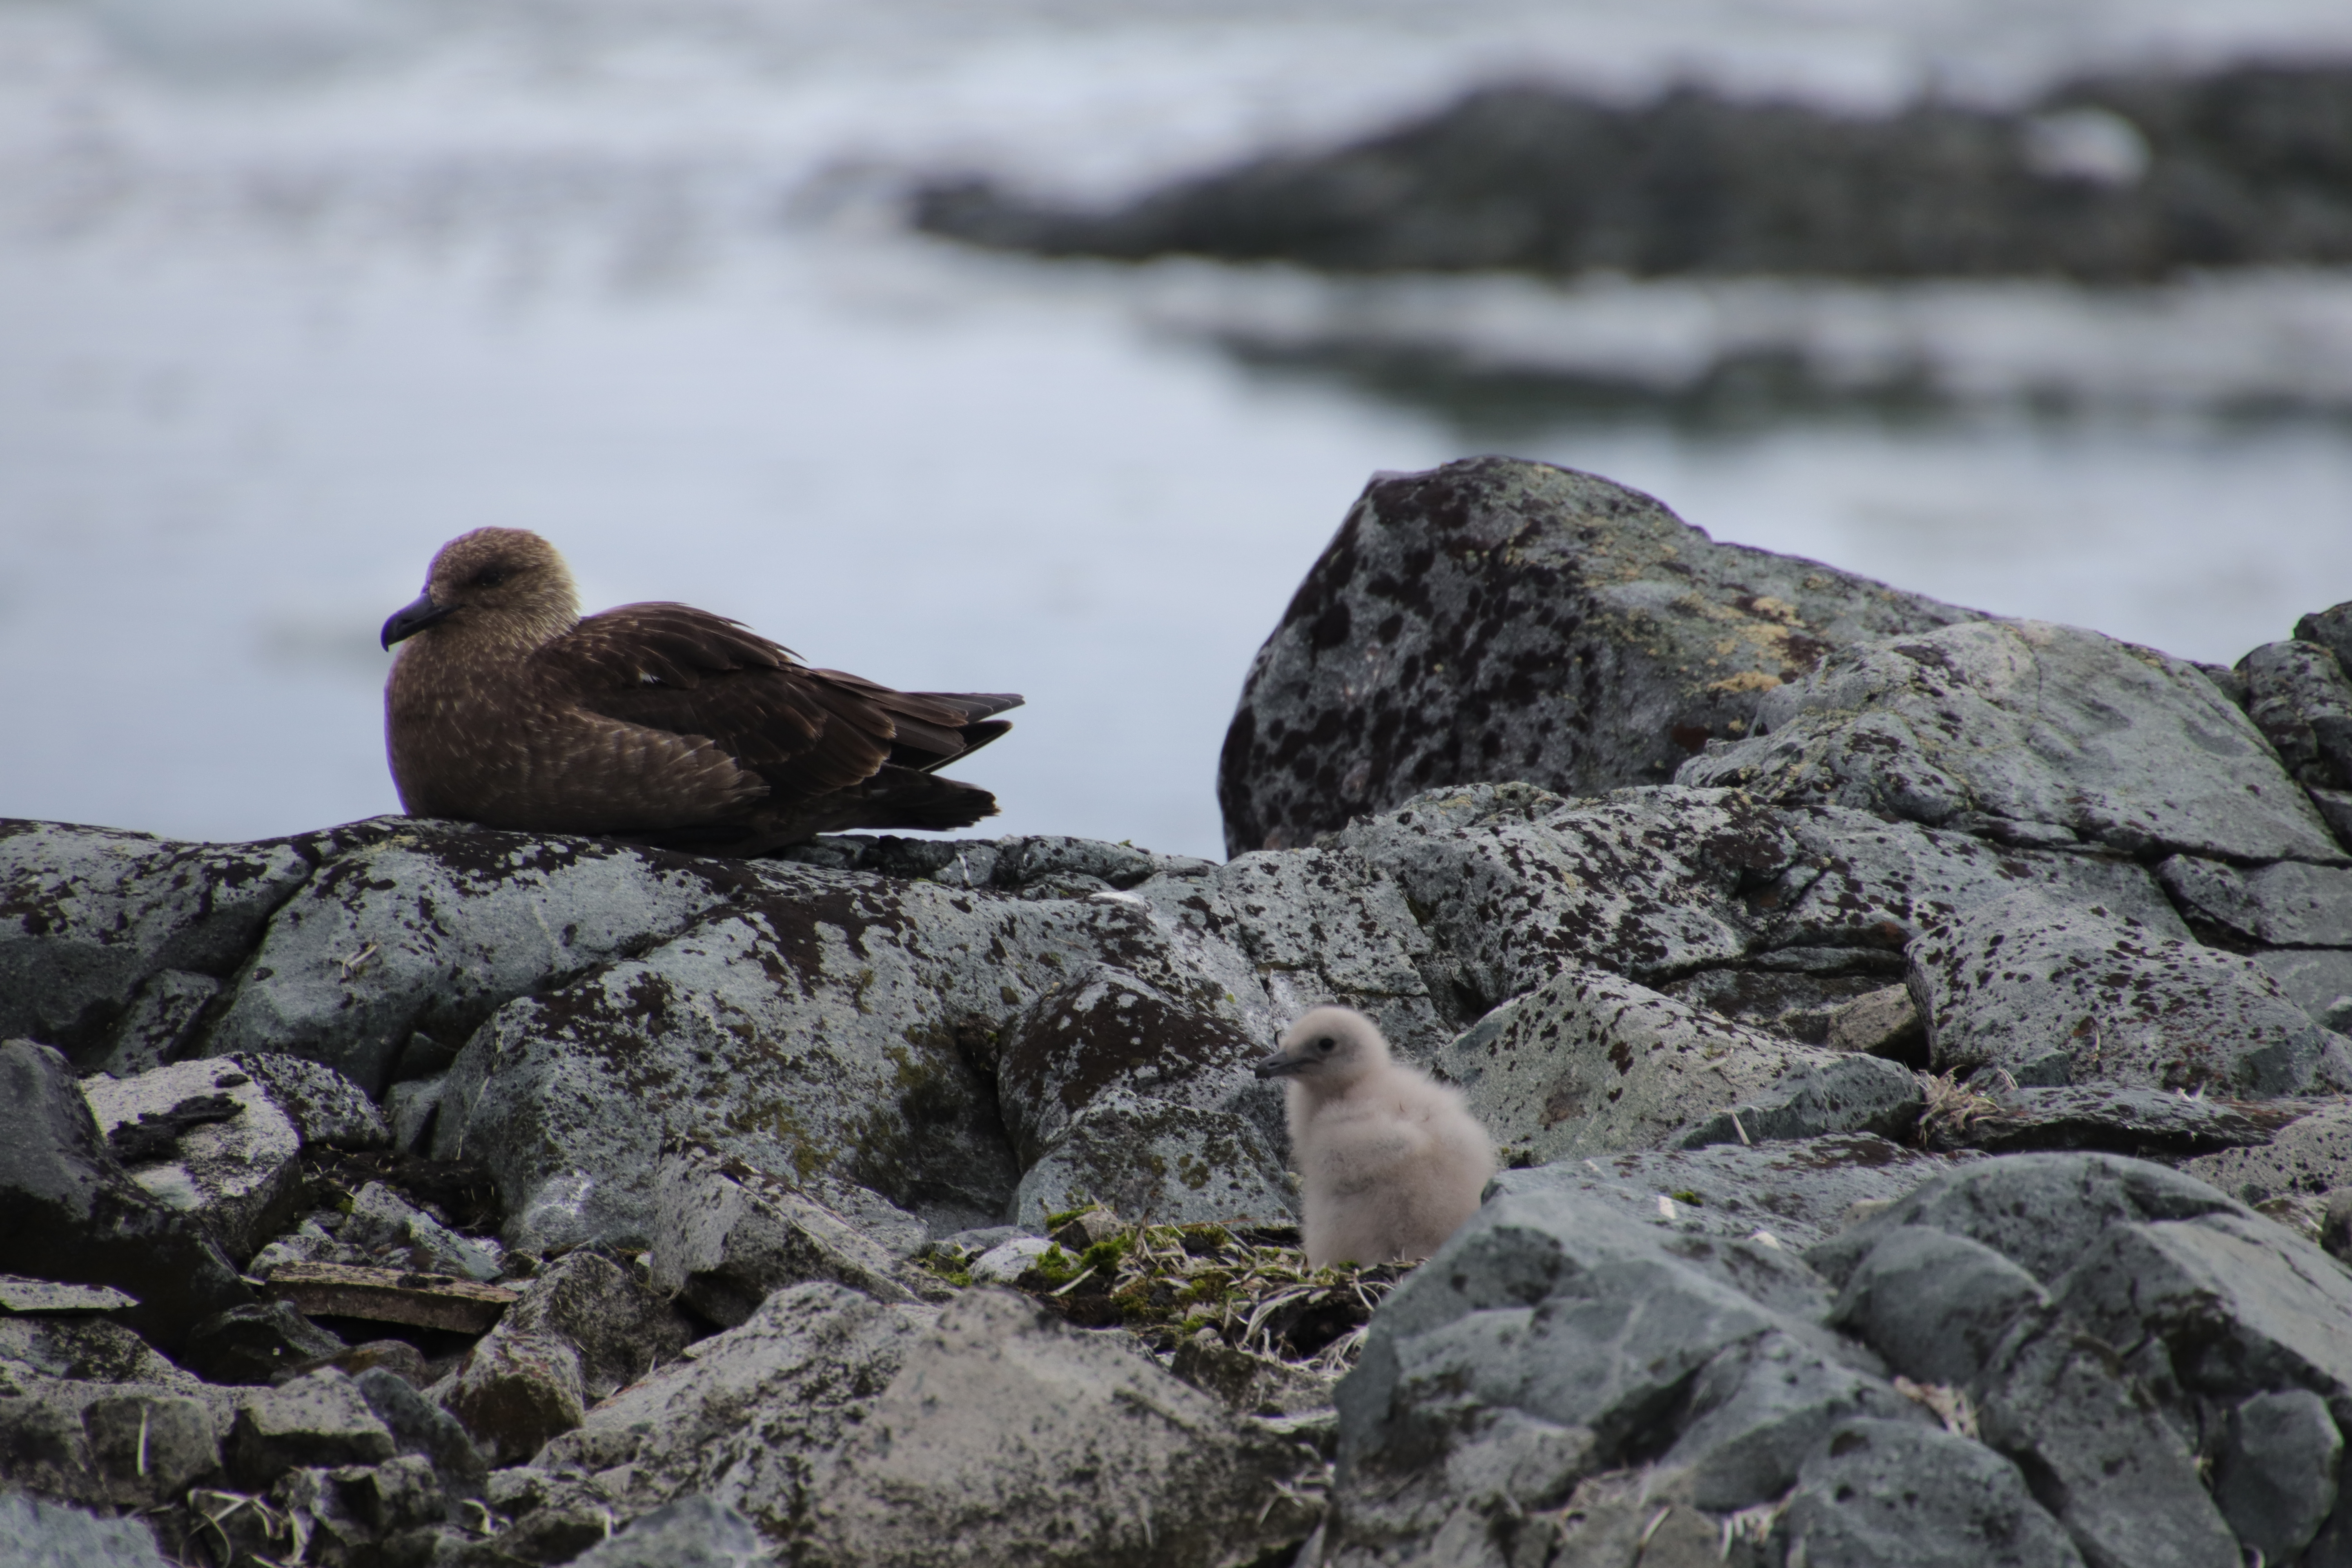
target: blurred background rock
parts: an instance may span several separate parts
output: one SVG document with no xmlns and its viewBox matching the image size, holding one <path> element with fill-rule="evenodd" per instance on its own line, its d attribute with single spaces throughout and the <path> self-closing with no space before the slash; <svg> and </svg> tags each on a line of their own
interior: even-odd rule
<svg viewBox="0 0 2352 1568">
<path fill-rule="evenodd" d="M 226 838 L 283 833 L 392 808 L 381 752 L 376 629 L 440 540 L 485 522 L 540 529 L 573 560 L 591 605 L 677 597 L 736 616 L 825 663 L 902 686 L 1024 690 L 1017 731 L 967 771 L 1007 803 L 992 830 L 1075 833 L 1216 854 L 1215 754 L 1247 661 L 1367 475 L 1496 448 L 1590 468 L 1649 490 L 1717 538 L 1811 555 L 1946 601 L 2074 623 L 2222 663 L 2352 592 L 2352 13 L 2332 1 L 1690 0 L 1632 8 L 1589 0 L 1139 0 L 1110 7 L 1037 0 L 0 0 L 0 811 Z"/>
</svg>

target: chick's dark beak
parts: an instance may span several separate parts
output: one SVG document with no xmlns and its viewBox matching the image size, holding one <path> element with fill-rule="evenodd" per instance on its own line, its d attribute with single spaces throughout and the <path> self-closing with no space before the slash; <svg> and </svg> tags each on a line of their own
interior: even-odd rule
<svg viewBox="0 0 2352 1568">
<path fill-rule="evenodd" d="M 384 623 L 382 631 L 382 645 L 386 649 L 446 618 L 457 609 L 457 605 L 436 604 L 428 594 L 419 597 L 397 612 Z"/>
<path fill-rule="evenodd" d="M 1261 1079 L 1295 1074 L 1306 1065 L 1303 1059 L 1292 1058 L 1278 1049 L 1275 1053 L 1256 1063 L 1254 1068 L 1255 1076 Z"/>
</svg>

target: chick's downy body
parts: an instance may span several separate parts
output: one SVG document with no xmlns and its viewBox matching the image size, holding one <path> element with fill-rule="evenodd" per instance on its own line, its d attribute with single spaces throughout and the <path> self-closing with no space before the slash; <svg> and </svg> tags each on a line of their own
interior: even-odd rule
<svg viewBox="0 0 2352 1568">
<path fill-rule="evenodd" d="M 1489 1139 L 1456 1093 L 1415 1068 L 1391 1061 L 1386 1042 L 1370 1020 L 1349 1008 L 1313 1008 L 1283 1035 L 1278 1050 L 1256 1067 L 1257 1076 L 1286 1078 L 1288 1128 L 1302 1184 L 1302 1231 L 1309 1264 L 1372 1263 L 1425 1258 L 1475 1213 L 1496 1164 Z"/>
</svg>

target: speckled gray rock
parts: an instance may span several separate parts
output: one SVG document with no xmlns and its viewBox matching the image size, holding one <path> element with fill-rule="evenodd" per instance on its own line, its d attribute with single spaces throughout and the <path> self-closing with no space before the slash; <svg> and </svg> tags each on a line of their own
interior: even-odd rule
<svg viewBox="0 0 2352 1568">
<path fill-rule="evenodd" d="M 1801 1468 L 1800 1483 L 1775 1533 L 1790 1560 L 1817 1568 L 2078 1568 L 2083 1560 L 2062 1527 L 2039 1505 L 2014 1464 L 1972 1441 L 1929 1426 L 1863 1418 L 1840 1423 Z"/>
<path fill-rule="evenodd" d="M 702 912 L 758 886 L 758 873 L 739 862 L 671 855 L 600 840 L 478 830 L 460 825 L 398 818 L 363 825 L 355 843 L 338 849 L 270 919 L 247 973 L 202 1041 L 205 1055 L 280 1051 L 331 1065 L 373 1094 L 383 1093 L 416 1034 L 454 1049 L 503 1001 L 658 941 Z"/>
<path fill-rule="evenodd" d="M 392 1458 L 397 1450 L 391 1432 L 375 1415 L 354 1381 L 340 1371 L 329 1369 L 310 1373 L 274 1389 L 256 1390 L 241 1401 L 225 1451 L 232 1477 L 248 1489 L 265 1489 L 288 1469 L 304 1466 L 372 1464 Z"/>
<path fill-rule="evenodd" d="M 5 1546 L 16 1568 L 169 1568 L 148 1525 L 134 1518 L 102 1518 L 35 1496 L 13 1491 L 0 1494 L 0 1546 Z"/>
<path fill-rule="evenodd" d="M 1067 1132 L 1024 1172 L 1013 1195 L 1011 1215 L 1021 1226 L 1041 1227 L 1046 1215 L 1098 1202 L 1155 1224 L 1226 1223 L 1288 1224 L 1297 1218 L 1297 1200 L 1260 1121 L 1236 1112 L 1206 1110 L 1116 1093 L 1100 1097 L 1075 1120 Z"/>
<path fill-rule="evenodd" d="M 2281 1226 L 2232 1206 L 2192 1218 L 2109 1226 L 2083 1251 L 2079 1263 L 2052 1287 L 2055 1306 L 2071 1324 L 2116 1347 L 2161 1341 L 2168 1350 L 2171 1373 L 2187 1390 L 2234 1399 L 2293 1386 L 2309 1388 L 2352 1412 L 2352 1342 L 2340 1330 L 2352 1310 L 2352 1270 Z"/>
<path fill-rule="evenodd" d="M 2293 1389 L 2248 1398 L 2230 1411 L 2223 1445 L 2214 1473 L 2214 1499 L 2242 1544 L 2259 1550 L 2269 1562 L 2286 1563 L 2310 1542 L 2335 1507 L 2339 1491 L 2338 1470 L 2345 1444 L 2325 1401 L 2307 1389 Z"/>
<path fill-rule="evenodd" d="M 1965 1074 L 1985 1067 L 2001 1067 L 2021 1086 L 2048 1086 L 2096 1081 L 2163 1089 L 2211 1087 L 2228 1094 L 2254 1097 L 2352 1089 L 2352 1059 L 2341 1037 L 2323 1028 L 2284 996 L 2263 971 L 2244 959 L 2026 891 L 1972 910 L 1911 944 L 1907 981 L 1927 1018 L 1935 1068 Z"/>
<path fill-rule="evenodd" d="M 2258 647 L 2242 658 L 2236 668 L 2247 682 L 2249 717 L 2268 739 L 2294 776 L 2305 785 L 2336 789 L 2352 788 L 2352 683 L 2335 651 L 2320 643 L 2297 639 Z"/>
<path fill-rule="evenodd" d="M 443 1405 L 497 1466 L 525 1463 L 550 1440 L 580 1426 L 588 1405 L 578 1348 L 553 1333 L 517 1331 L 490 1334 L 473 1345 L 447 1386 L 436 1385 Z"/>
<path fill-rule="evenodd" d="M 226 977 L 247 956 L 266 920 L 311 875 L 311 862 L 291 840 L 234 846 L 173 843 L 132 832 L 0 819 L 0 1037 L 26 1034 L 62 1049 L 85 1071 L 104 1064 L 121 1042 L 139 1068 L 161 1059 L 179 1045 L 215 982 Z"/>
<path fill-rule="evenodd" d="M 1976 1381 L 2020 1313 L 2045 1303 L 2048 1295 L 2031 1274 L 1990 1248 L 1972 1240 L 1928 1226 L 1910 1226 L 1889 1230 L 1869 1251 L 1845 1283 L 1832 1321 L 1864 1340 L 1895 1371 L 1923 1383 L 1968 1386 Z"/>
<path fill-rule="evenodd" d="M 1805 947 L 1899 949 L 1921 932 L 2023 889 L 2040 889 L 2057 901 L 2133 920 L 2163 935 L 2187 939 L 2188 930 L 2147 869 L 2126 858 L 2104 854 L 2001 845 L 1961 831 L 1932 829 L 1842 806 L 1798 805 L 1779 814 L 1792 840 L 1791 859 L 1769 886 L 1755 889 L 1748 900 L 1767 948 Z"/>
<path fill-rule="evenodd" d="M 1842 1420 L 1859 1415 L 1920 1423 L 1933 1421 L 1923 1408 L 1897 1394 L 1884 1379 L 1859 1370 L 1847 1360 L 1776 1331 L 1728 1346 L 1701 1369 L 1692 1382 L 1679 1437 L 1657 1462 L 1666 1471 L 1687 1468 L 1690 1501 L 1708 1510 L 1730 1511 L 1778 1500 L 1796 1482 L 1801 1463 Z"/>
<path fill-rule="evenodd" d="M 1900 1138 L 1918 1118 L 1925 1097 L 1910 1068 L 1867 1055 L 1847 1054 L 1792 1068 L 1749 1100 L 1705 1119 L 1676 1140 L 1681 1147 L 1696 1148 L 1717 1143 L 1808 1139 L 1829 1133 L 1863 1131 Z"/>
<path fill-rule="evenodd" d="M 2249 956 L 2276 982 L 2282 993 L 2321 1026 L 2340 1033 L 2352 1028 L 2352 951 L 2275 949 L 2254 952 Z"/>
<path fill-rule="evenodd" d="M 1986 1374 L 1979 1402 L 1983 1441 L 2042 1480 L 2041 1491 L 2090 1568 L 2242 1568 L 2237 1542 L 2202 1484 L 2195 1456 L 2107 1344 L 2086 1337 L 2053 1308 L 2019 1328 Z"/>
<path fill-rule="evenodd" d="M 1559 1189 L 1494 1196 L 1375 1316 L 1360 1365 L 1339 1388 L 1341 1436 L 1329 1561 L 1347 1564 L 1412 1559 L 1450 1531 L 1479 1534 L 1487 1518 L 1559 1506 L 1579 1478 L 1690 1437 L 1677 1462 L 1713 1474 L 1728 1496 L 1791 1474 L 1821 1433 L 1815 1418 L 1843 1403 L 1895 1411 L 1896 1397 L 1861 1353 L 1819 1325 L 1830 1304 L 1811 1271 L 1776 1247 L 1727 1238 L 1684 1237 L 1626 1218 L 1607 1202 Z M 1517 1447 L 1540 1434 L 1543 1464 L 1499 1464 L 1487 1443 Z M 1721 1374 L 1704 1412 L 1691 1408 L 1681 1395 L 1710 1363 Z M 1767 1387 L 1795 1358 L 1811 1371 L 1781 1397 Z M 1454 1474 L 1492 1476 L 1493 1485 L 1456 1486 Z M 1713 1413 L 1724 1413 L 1713 1442 L 1702 1429 Z"/>
<path fill-rule="evenodd" d="M 244 1260 L 292 1219 L 299 1181 L 300 1135 L 272 1091 L 236 1063 L 198 1060 L 156 1068 L 135 1078 L 118 1080 L 102 1075 L 83 1080 L 83 1092 L 100 1130 L 117 1147 L 131 1179 L 168 1207 L 185 1211 L 202 1222 L 233 1260 Z M 233 1113 L 160 1135 L 140 1154 L 124 1142 L 142 1121 L 168 1124 L 175 1107 L 218 1096 L 234 1104 Z"/>
<path fill-rule="evenodd" d="M 85 1503 L 143 1509 L 168 1503 L 191 1483 L 220 1480 L 224 1443 L 235 1414 L 233 1395 L 178 1374 L 163 1383 L 92 1381 L 48 1377 L 22 1363 L 0 1363 L 0 1455 L 6 1455 L 7 1481 L 38 1492 Z M 142 1463 L 140 1434 L 147 1434 Z"/>
<path fill-rule="evenodd" d="M 790 1286 L 772 1294 L 745 1324 L 698 1343 L 693 1359 L 668 1363 L 595 1408 L 580 1427 L 555 1439 L 538 1458 L 539 1470 L 590 1479 L 619 1513 L 640 1514 L 688 1493 L 702 1493 L 742 1512 L 773 1542 L 792 1542 L 804 1531 L 813 1472 L 845 1442 L 902 1364 L 929 1311 L 884 1305 L 829 1280 Z"/>
<path fill-rule="evenodd" d="M 656 1206 L 649 1260 L 653 1289 L 682 1300 L 712 1322 L 730 1328 L 743 1323 L 775 1289 L 810 1279 L 833 1279 L 885 1301 L 913 1301 L 914 1296 L 898 1279 L 895 1258 L 850 1223 L 767 1174 L 691 1143 L 666 1152 L 656 1179 Z"/>
<path fill-rule="evenodd" d="M 1604 969 L 1639 980 L 1742 958 L 1756 942 L 1751 922 L 1734 895 L 1744 886 L 1765 882 L 1789 864 L 1797 851 L 1781 818 L 1735 792 L 1665 788 L 1625 791 L 1601 800 L 1563 801 L 1527 786 L 1482 786 L 1433 794 L 1340 832 L 1337 842 L 1395 881 L 1456 966 L 1457 983 L 1485 1007 L 1531 990 L 1570 965 Z"/>
<path fill-rule="evenodd" d="M 1734 1104 L 1751 1103 L 1794 1068 L 1829 1066 L 1850 1058 L 1747 1029 L 1603 970 L 1572 969 L 1488 1016 L 1434 1058 L 1435 1070 L 1461 1089 L 1470 1109 L 1513 1159 L 1539 1162 L 1667 1145 L 1685 1129 Z"/>
<path fill-rule="evenodd" d="M 2341 1102 L 2320 1107 L 2279 1129 L 2263 1143 L 2204 1154 L 2182 1163 L 2181 1171 L 2250 1205 L 2293 1194 L 2320 1195 L 2338 1187 L 2352 1186 L 2352 1106 Z"/>
<path fill-rule="evenodd" d="M 1948 1160 L 1924 1155 L 1871 1134 L 1847 1134 L 1753 1147 L 1733 1144 L 1697 1149 L 1624 1152 L 1499 1173 L 1490 1184 L 1489 1194 L 1517 1194 L 1563 1189 L 1602 1203 L 1626 1216 L 1687 1235 L 1763 1240 L 1800 1253 L 1842 1230 L 1847 1212 L 1858 1204 L 1887 1205 L 1954 1167 Z"/>
<path fill-rule="evenodd" d="M 2174 856 L 2158 867 L 2158 875 L 2176 898 L 2196 909 L 2204 918 L 2238 934 L 2272 946 L 2296 948 L 2352 948 L 2352 870 L 2285 860 L 2246 872 L 2221 862 Z"/>
<path fill-rule="evenodd" d="M 900 1568 L 982 1561 L 1048 1564 L 1246 1563 L 1306 1535 L 1315 1520 L 1286 1486 L 1320 1461 L 1274 1432 L 1240 1424 L 1217 1402 L 1112 1340 L 1069 1329 L 1013 1293 L 979 1289 L 963 1295 L 908 1348 L 903 1365 L 818 1482 L 801 1563 Z"/>
<path fill-rule="evenodd" d="M 2147 1221 L 2185 1219 L 2221 1213 L 2253 1218 L 2248 1209 L 2193 1178 L 2162 1166 L 2105 1153 L 2031 1153 L 1967 1163 L 1924 1183 L 1892 1206 L 1806 1252 L 1806 1259 L 1833 1285 L 1842 1289 L 1864 1258 L 1891 1231 L 1906 1226 L 1926 1226 L 1979 1242 L 2015 1262 L 2047 1287 L 2068 1272 L 2108 1227 Z"/>
<path fill-rule="evenodd" d="M 1593 476 L 1507 458 L 1475 458 L 1419 474 L 1376 476 L 1355 504 L 1253 663 L 1224 743 L 1218 781 L 1229 852 L 1299 846 L 1361 814 L 1386 810 L 1425 790 L 1493 778 L 1523 779 L 1572 795 L 1659 781 L 1709 738 L 1740 734 L 1758 692 L 1802 676 L 1829 648 L 1863 638 L 1925 630 L 1974 615 L 1806 561 L 1711 542 L 1648 497 Z"/>
<path fill-rule="evenodd" d="M 38 1278 L 119 1287 L 140 1303 L 114 1316 L 166 1352 L 177 1348 L 194 1321 L 254 1299 L 215 1242 L 194 1217 L 163 1204 L 129 1179 L 115 1163 L 65 1059 L 58 1052 L 26 1040 L 0 1041 L 0 1252 L 11 1269 Z"/>
<path fill-rule="evenodd" d="M 1969 1088 L 1987 1092 L 1964 1117 L 1938 1117 L 1921 1125 L 1920 1145 L 1939 1152 L 1972 1150 L 2001 1153 L 2076 1149 L 2099 1150 L 2146 1159 L 2168 1159 L 2259 1149 L 2310 1105 L 2311 1101 L 2230 1101 L 2168 1090 L 2095 1085 L 2011 1089 L 1981 1073 Z"/>
<path fill-rule="evenodd" d="M 357 1152 L 383 1148 L 390 1142 L 390 1131 L 383 1112 L 361 1087 L 331 1068 L 299 1057 L 270 1053 L 243 1053 L 226 1058 L 227 1064 L 252 1076 L 289 1120 L 304 1147 Z"/>
<path fill-rule="evenodd" d="M 2037 622 L 1977 622 L 1838 649 L 1801 682 L 1768 692 L 1757 710 L 1755 738 L 1712 748 L 1677 771 L 1676 782 L 1700 785 L 1740 784 L 1776 803 L 1818 802 L 1889 812 L 1909 821 L 2018 835 L 2022 825 L 2137 854 L 2161 847 L 2231 859 L 2344 862 L 2344 852 L 2257 728 L 2193 667 L 2168 656 L 2074 628 Z"/>
<path fill-rule="evenodd" d="M 574 1568 L 760 1568 L 771 1560 L 770 1551 L 750 1521 L 732 1510 L 701 1494 L 689 1494 L 635 1520 L 611 1538 L 593 1546 L 573 1561 Z"/>
</svg>

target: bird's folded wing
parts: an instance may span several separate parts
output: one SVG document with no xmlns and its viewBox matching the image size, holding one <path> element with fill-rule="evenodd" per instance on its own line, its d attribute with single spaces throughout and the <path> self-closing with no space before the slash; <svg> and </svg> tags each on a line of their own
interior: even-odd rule
<svg viewBox="0 0 2352 1568">
<path fill-rule="evenodd" d="M 890 715 L 897 733 L 890 761 L 896 765 L 928 771 L 978 748 L 1009 730 L 1009 722 L 981 722 L 991 715 L 1022 705 L 1024 699 L 1014 694 L 902 692 L 845 672 L 816 668 L 809 673 L 877 705 Z"/>
<path fill-rule="evenodd" d="M 627 724 L 709 738 L 783 795 L 810 796 L 870 778 L 889 755 L 899 727 L 894 717 L 866 694 L 798 664 L 785 649 L 723 617 L 681 605 L 655 603 L 623 606 L 583 620 L 573 630 L 542 647 L 533 658 L 581 709 Z"/>
</svg>

